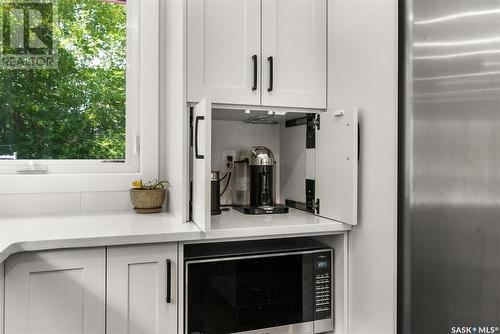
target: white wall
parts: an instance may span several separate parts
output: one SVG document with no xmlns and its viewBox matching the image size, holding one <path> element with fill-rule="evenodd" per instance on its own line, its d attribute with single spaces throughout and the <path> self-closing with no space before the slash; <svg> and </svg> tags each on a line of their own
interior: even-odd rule
<svg viewBox="0 0 500 334">
<path fill-rule="evenodd" d="M 390 334 L 396 332 L 396 304 L 397 224 L 397 0 L 331 0 L 329 4 L 329 79 L 329 106 L 341 106 L 358 105 L 360 109 L 361 139 L 361 153 L 359 181 L 359 223 L 350 234 L 350 274 L 350 333 Z"/>
</svg>

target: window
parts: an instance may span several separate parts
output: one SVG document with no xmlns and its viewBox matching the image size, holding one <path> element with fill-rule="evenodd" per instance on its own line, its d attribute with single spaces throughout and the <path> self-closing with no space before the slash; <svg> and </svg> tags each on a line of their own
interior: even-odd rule
<svg viewBox="0 0 500 334">
<path fill-rule="evenodd" d="M 146 169 L 151 172 L 158 163 L 147 159 L 157 154 L 157 134 L 155 130 L 158 111 L 157 97 L 158 49 L 158 0 L 57 0 L 5 0 L 0 3 L 2 34 L 0 56 L 0 173 L 5 175 L 34 174 L 73 174 L 118 173 L 139 174 Z"/>
</svg>

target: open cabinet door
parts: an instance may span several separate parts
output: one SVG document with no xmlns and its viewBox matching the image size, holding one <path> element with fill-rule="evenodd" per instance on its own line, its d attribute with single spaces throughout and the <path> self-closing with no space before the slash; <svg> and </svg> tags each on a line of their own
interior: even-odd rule
<svg viewBox="0 0 500 334">
<path fill-rule="evenodd" d="M 212 110 L 209 98 L 203 98 L 200 103 L 193 107 L 192 113 L 193 131 L 193 163 L 192 198 L 192 221 L 204 232 L 210 232 L 211 213 L 210 209 L 211 193 L 210 173 L 211 163 L 211 128 L 212 118 L 211 114 Z"/>
<path fill-rule="evenodd" d="M 336 109 L 319 114 L 319 127 L 316 132 L 316 160 L 315 173 L 316 177 L 315 188 L 316 203 L 315 208 L 317 215 L 351 225 L 357 225 L 357 197 L 358 175 L 358 112 L 357 107 L 342 109 Z"/>
</svg>

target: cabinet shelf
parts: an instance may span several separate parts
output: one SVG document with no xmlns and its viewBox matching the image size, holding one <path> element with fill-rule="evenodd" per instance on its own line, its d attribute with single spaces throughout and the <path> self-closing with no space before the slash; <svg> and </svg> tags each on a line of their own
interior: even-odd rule
<svg viewBox="0 0 500 334">
<path fill-rule="evenodd" d="M 235 237 L 267 236 L 278 235 L 291 235 L 304 233 L 311 234 L 339 234 L 352 229 L 351 225 L 345 224 L 320 217 L 299 210 L 291 209 L 288 214 L 263 215 L 249 215 L 243 214 L 231 208 L 229 211 L 223 211 L 221 215 L 211 216 L 211 232 L 207 233 L 209 238 L 222 237 L 226 238 Z"/>
</svg>

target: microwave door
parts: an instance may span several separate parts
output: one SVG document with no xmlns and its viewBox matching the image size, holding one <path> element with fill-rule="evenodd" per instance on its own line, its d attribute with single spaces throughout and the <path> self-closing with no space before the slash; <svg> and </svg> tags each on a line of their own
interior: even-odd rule
<svg viewBox="0 0 500 334">
<path fill-rule="evenodd" d="M 225 333 L 262 333 L 262 329 L 266 329 L 266 333 L 314 333 L 314 259 L 313 252 L 287 255 L 267 255 L 214 260 L 203 260 L 187 262 L 186 287 L 186 333 L 220 334 Z"/>
</svg>

